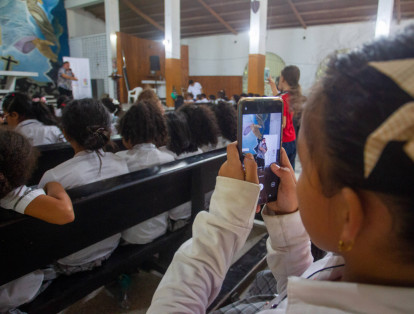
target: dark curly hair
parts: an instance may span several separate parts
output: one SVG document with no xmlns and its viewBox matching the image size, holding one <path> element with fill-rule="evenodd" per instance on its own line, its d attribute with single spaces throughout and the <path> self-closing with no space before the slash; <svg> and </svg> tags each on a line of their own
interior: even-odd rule
<svg viewBox="0 0 414 314">
<path fill-rule="evenodd" d="M 192 150 L 196 150 L 197 148 L 202 146 L 211 144 L 216 145 L 218 141 L 217 137 L 219 133 L 219 129 L 216 118 L 212 110 L 205 105 L 186 104 L 180 107 L 179 111 L 185 114 L 188 122 L 191 133 L 191 144 L 190 146 Z"/>
<path fill-rule="evenodd" d="M 165 118 L 158 106 L 146 101 L 142 101 L 135 104 L 131 107 L 121 119 L 118 127 L 118 131 L 126 142 L 130 142 L 131 145 L 135 145 L 143 143 L 152 143 L 159 147 L 164 146 L 167 141 L 167 128 Z"/>
<path fill-rule="evenodd" d="M 114 104 L 113 99 L 108 97 L 105 97 L 101 99 L 101 101 L 106 108 L 110 113 L 114 113 L 114 114 L 119 110 L 119 106 Z"/>
<path fill-rule="evenodd" d="M 151 89 L 144 89 L 139 95 L 137 101 L 137 103 L 144 101 L 149 102 L 153 102 L 155 105 L 159 100 L 159 99 L 155 92 Z"/>
<path fill-rule="evenodd" d="M 13 92 L 6 95 L 3 99 L 2 108 L 4 112 L 10 113 L 14 112 L 18 113 L 21 120 L 31 119 L 35 119 L 41 122 L 46 125 L 58 125 L 56 118 L 51 112 L 46 105 L 40 102 L 32 102 L 25 93 L 18 92 Z"/>
<path fill-rule="evenodd" d="M 182 153 L 196 151 L 196 149 L 190 150 L 191 140 L 191 135 L 190 131 L 186 117 L 183 113 L 176 111 L 172 111 L 165 114 L 168 128 L 168 139 L 167 148 L 178 156 L 182 154 Z"/>
<path fill-rule="evenodd" d="M 24 185 L 31 175 L 35 167 L 38 155 L 38 151 L 34 148 L 24 136 L 14 131 L 4 128 L 0 128 L 0 199 L 19 186 Z"/>
<path fill-rule="evenodd" d="M 111 128 L 110 117 L 109 113 L 101 102 L 90 98 L 84 98 L 86 99 L 73 100 L 64 107 L 62 117 L 62 126 L 66 135 L 70 138 L 67 140 L 75 140 L 84 150 L 96 151 L 104 147 L 110 141 Z"/>
<path fill-rule="evenodd" d="M 225 138 L 233 142 L 237 139 L 237 115 L 236 111 L 233 106 L 225 102 L 219 102 L 218 104 L 211 107 L 216 116 L 219 127 L 220 127 L 221 135 Z"/>
</svg>

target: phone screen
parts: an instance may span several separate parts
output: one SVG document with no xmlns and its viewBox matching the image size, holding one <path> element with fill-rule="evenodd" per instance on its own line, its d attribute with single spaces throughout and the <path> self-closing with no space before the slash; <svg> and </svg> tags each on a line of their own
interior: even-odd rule
<svg viewBox="0 0 414 314">
<path fill-rule="evenodd" d="M 273 163 L 280 164 L 280 156 L 283 108 L 283 101 L 278 97 L 261 97 L 259 98 L 247 98 L 243 99 L 239 102 L 238 133 L 238 138 L 239 150 L 243 156 L 249 152 L 253 155 L 257 164 L 260 189 L 259 201 L 258 204 L 262 204 L 271 201 L 276 200 L 277 194 L 277 188 L 279 184 L 279 178 L 271 171 L 270 166 Z"/>
</svg>

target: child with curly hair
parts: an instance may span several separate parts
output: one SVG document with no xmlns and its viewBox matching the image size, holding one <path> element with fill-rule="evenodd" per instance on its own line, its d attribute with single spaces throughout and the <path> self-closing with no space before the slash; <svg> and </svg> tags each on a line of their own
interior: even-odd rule
<svg viewBox="0 0 414 314">
<path fill-rule="evenodd" d="M 56 182 L 50 182 L 42 189 L 33 189 L 25 186 L 25 183 L 30 176 L 36 163 L 38 153 L 35 148 L 31 146 L 28 140 L 22 135 L 14 131 L 6 129 L 0 129 L 0 207 L 37 218 L 50 223 L 62 225 L 74 221 L 74 214 L 71 201 L 62 186 Z M 38 293 L 44 279 L 44 273 L 40 270 L 25 275 L 0 287 L 0 312 L 7 311 L 32 300 Z"/>
<path fill-rule="evenodd" d="M 219 127 L 220 131 L 220 135 L 218 137 L 218 142 L 215 148 L 217 149 L 220 148 L 225 147 L 229 144 L 237 139 L 237 113 L 233 106 L 226 102 L 221 101 L 218 104 L 211 107 L 216 117 Z"/>
<path fill-rule="evenodd" d="M 206 152 L 214 149 L 217 144 L 218 140 L 219 129 L 218 125 L 217 120 L 212 110 L 205 105 L 186 104 L 180 107 L 179 112 L 184 113 L 187 119 L 191 134 L 191 140 L 190 149 L 194 150 L 200 148 L 204 152 Z"/>
<path fill-rule="evenodd" d="M 145 101 L 137 103 L 131 107 L 120 121 L 118 129 L 119 133 L 122 137 L 124 145 L 129 150 L 116 153 L 127 161 L 128 167 L 131 172 L 168 162 L 173 161 L 174 157 L 170 154 L 158 149 L 167 143 L 167 128 L 165 118 L 162 113 L 160 108 L 156 104 Z M 167 228 L 167 213 L 163 213 L 126 230 L 122 232 L 122 237 L 126 242 L 134 244 L 144 244 L 152 241 L 166 232 Z"/>
</svg>

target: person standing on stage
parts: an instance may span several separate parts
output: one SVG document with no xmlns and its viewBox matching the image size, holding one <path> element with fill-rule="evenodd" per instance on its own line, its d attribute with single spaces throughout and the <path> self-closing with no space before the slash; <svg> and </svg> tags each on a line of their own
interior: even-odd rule
<svg viewBox="0 0 414 314">
<path fill-rule="evenodd" d="M 67 62 L 64 62 L 62 67 L 59 69 L 57 82 L 58 88 L 60 95 L 64 95 L 73 98 L 72 87 L 72 81 L 76 81 L 78 80 L 70 68 L 70 63 L 66 61 Z"/>
<path fill-rule="evenodd" d="M 189 85 L 187 91 L 187 92 L 192 94 L 193 95 L 193 99 L 197 99 L 197 95 L 199 95 L 203 93 L 202 86 L 199 82 L 194 82 L 193 80 L 189 80 Z"/>
</svg>

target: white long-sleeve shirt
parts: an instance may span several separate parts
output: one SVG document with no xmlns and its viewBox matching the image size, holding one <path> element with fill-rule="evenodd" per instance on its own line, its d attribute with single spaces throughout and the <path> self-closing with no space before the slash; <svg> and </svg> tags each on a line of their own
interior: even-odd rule
<svg viewBox="0 0 414 314">
<path fill-rule="evenodd" d="M 157 165 L 169 162 L 174 161 L 174 157 L 169 153 L 161 151 L 152 143 L 136 144 L 131 150 L 118 152 L 117 155 L 125 159 L 127 163 L 130 172 L 136 171 Z M 129 243 L 134 244 L 145 244 L 150 242 L 162 235 L 166 233 L 168 224 L 167 220 L 168 216 L 168 212 L 164 212 L 159 215 L 127 229 L 122 232 L 122 238 Z"/>
<path fill-rule="evenodd" d="M 16 126 L 15 130 L 26 137 L 33 146 L 60 143 L 66 141 L 61 131 L 58 127 L 54 126 L 49 126 L 45 125 L 39 121 L 34 119 L 28 119 L 21 122 Z"/>
<path fill-rule="evenodd" d="M 276 278 L 279 295 L 266 306 L 260 313 L 348 313 L 352 312 L 365 313 L 408 313 L 414 310 L 414 288 L 380 286 L 336 281 L 342 274 L 344 260 L 340 256 L 329 253 L 324 259 L 312 263 L 309 238 L 302 224 L 299 212 L 286 215 L 273 215 L 264 208 L 263 217 L 270 234 L 267 245 L 268 253 L 267 259 L 269 267 Z M 207 308 L 218 294 L 234 254 L 243 246 L 252 226 L 255 209 L 259 192 L 259 186 L 251 183 L 222 177 L 218 177 L 216 187 L 210 205 L 210 212 L 200 212 L 196 218 L 193 227 L 193 238 L 182 245 L 175 255 L 171 264 L 159 285 L 153 297 L 152 303 L 147 313 L 205 313 Z"/>
</svg>

